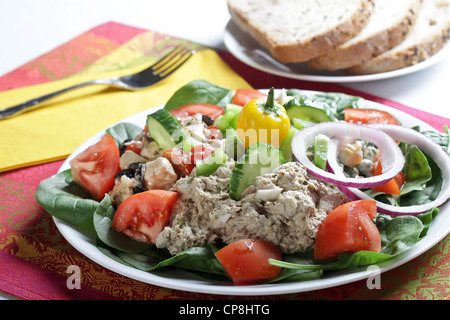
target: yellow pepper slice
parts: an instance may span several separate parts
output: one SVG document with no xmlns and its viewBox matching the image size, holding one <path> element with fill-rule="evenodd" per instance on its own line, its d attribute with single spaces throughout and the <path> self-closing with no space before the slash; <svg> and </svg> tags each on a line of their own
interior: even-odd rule
<svg viewBox="0 0 450 320">
<path fill-rule="evenodd" d="M 265 100 L 259 99 L 252 100 L 245 104 L 240 113 L 237 119 L 236 128 L 237 135 L 244 144 L 246 148 L 259 142 L 267 143 L 278 148 L 288 133 L 290 126 L 290 120 L 286 113 L 285 107 L 274 100 L 274 88 L 270 89 L 266 102 Z"/>
</svg>

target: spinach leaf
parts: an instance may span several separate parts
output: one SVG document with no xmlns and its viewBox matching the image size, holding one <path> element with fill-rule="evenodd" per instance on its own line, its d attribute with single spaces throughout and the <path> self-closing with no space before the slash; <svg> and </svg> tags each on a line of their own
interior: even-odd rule
<svg viewBox="0 0 450 320">
<path fill-rule="evenodd" d="M 143 271 L 152 271 L 160 262 L 170 258 L 170 254 L 167 251 L 163 250 L 149 249 L 149 250 L 139 253 L 126 252 L 118 250 L 116 255 L 121 259 L 127 264 L 131 265 L 133 267 Z"/>
<path fill-rule="evenodd" d="M 440 192 L 443 181 L 442 173 L 439 167 L 432 158 L 425 154 L 425 156 L 429 165 L 429 169 L 431 173 L 431 177 L 423 187 L 423 188 L 418 190 L 414 190 L 406 194 L 403 187 L 401 191 L 401 196 L 397 200 L 397 204 L 401 206 L 408 206 L 426 203 L 432 201 L 436 199 Z"/>
<path fill-rule="evenodd" d="M 205 247 L 197 247 L 191 248 L 167 260 L 163 261 L 157 266 L 154 268 L 159 268 L 165 266 L 171 265 L 185 269 L 187 269 L 209 273 L 221 275 L 226 275 L 226 274 L 222 266 L 216 257 L 210 245 Z"/>
<path fill-rule="evenodd" d="M 292 103 L 303 103 L 326 110 L 329 116 L 330 116 L 335 120 L 344 120 L 344 110 L 347 108 L 365 108 L 365 99 L 360 97 L 346 94 L 342 93 L 331 92 L 325 93 L 319 93 L 311 95 L 306 94 L 305 92 L 299 89 L 290 89 L 286 92 L 288 96 L 294 96 L 297 101 Z"/>
<path fill-rule="evenodd" d="M 200 79 L 196 80 L 193 80 L 176 91 L 165 105 L 165 109 L 169 111 L 181 106 L 193 103 L 208 103 L 215 104 L 224 108 L 231 100 L 233 94 L 231 90 L 215 85 L 205 80 Z"/>
<path fill-rule="evenodd" d="M 401 191 L 401 196 L 406 194 L 415 190 L 422 190 L 425 188 L 426 184 L 432 177 L 431 170 L 426 157 L 424 153 L 415 145 L 411 145 L 408 151 L 405 156 L 405 164 L 402 172 L 406 175 L 407 179 Z"/>
<path fill-rule="evenodd" d="M 41 181 L 36 192 L 36 200 L 46 211 L 57 218 L 74 225 L 81 225 L 91 220 L 95 211 L 99 207 L 99 202 L 89 198 L 91 196 L 81 187 L 73 181 L 71 170 L 67 170 L 56 174 L 51 177 Z"/>
<path fill-rule="evenodd" d="M 337 260 L 330 262 L 305 264 L 293 262 L 281 261 L 269 259 L 269 263 L 273 265 L 281 267 L 290 269 L 307 270 L 340 270 L 354 267 L 363 266 L 369 265 L 381 262 L 388 259 L 393 256 L 386 254 L 378 252 L 366 251 L 359 251 L 354 253 L 347 252 L 338 254 Z"/>
<path fill-rule="evenodd" d="M 192 247 L 176 255 L 172 256 L 166 251 L 160 249 L 148 250 L 139 254 L 119 251 L 117 253 L 120 258 L 127 263 L 143 271 L 150 271 L 166 267 L 176 267 L 184 269 L 225 276 L 227 275 L 220 263 L 214 255 L 214 251 L 211 245 L 203 247 Z"/>
<path fill-rule="evenodd" d="M 362 266 L 366 266 L 382 262 L 392 257 L 392 256 L 381 252 L 365 251 L 357 251 L 359 252 L 351 253 L 347 252 L 338 254 L 338 258 L 335 262 L 331 262 L 323 266 L 325 270 L 340 270 L 355 267 Z"/>
<path fill-rule="evenodd" d="M 446 133 L 441 135 L 446 137 L 446 142 L 440 144 L 444 147 L 443 148 L 448 152 L 446 153 L 450 153 L 450 137 L 449 128 L 446 124 L 445 126 L 444 124 L 443 129 L 445 132 Z"/>
<path fill-rule="evenodd" d="M 443 126 L 444 133 L 435 131 L 421 131 L 419 126 L 417 126 L 413 127 L 413 129 L 430 138 L 436 142 L 438 144 L 448 153 L 450 153 L 450 142 L 449 129 L 447 125 Z"/>
<path fill-rule="evenodd" d="M 424 153 L 415 145 L 400 143 L 399 145 L 403 152 L 406 160 L 403 172 L 406 174 L 407 178 L 399 196 L 397 197 L 370 189 L 364 190 L 367 195 L 381 202 L 395 206 L 409 206 L 426 203 L 436 199 L 440 192 L 443 180 L 441 171 L 439 167 L 431 157 Z"/>
<path fill-rule="evenodd" d="M 110 134 L 113 137 L 117 144 L 119 148 L 121 147 L 123 142 L 127 139 L 132 138 L 134 138 L 144 129 L 134 124 L 125 122 L 122 122 L 106 130 L 106 132 Z"/>
<path fill-rule="evenodd" d="M 97 235 L 102 242 L 110 247 L 126 252 L 136 253 L 145 251 L 153 245 L 146 243 L 137 241 L 129 237 L 122 233 L 115 230 L 111 227 L 112 221 L 114 217 L 115 211 L 109 196 L 105 194 L 105 197 L 95 211 L 93 217 L 94 228 L 95 228 Z"/>
<path fill-rule="evenodd" d="M 380 232 L 382 248 L 381 252 L 391 255 L 395 255 L 405 250 L 410 248 L 418 242 L 422 233 L 424 226 L 422 222 L 419 218 L 412 216 L 400 216 L 394 217 L 387 215 L 377 215 L 376 224 Z"/>
<path fill-rule="evenodd" d="M 330 92 L 324 93 L 315 94 L 314 97 L 317 101 L 320 101 L 329 105 L 331 111 L 335 114 L 336 118 L 340 120 L 344 120 L 344 110 L 347 108 L 364 108 L 366 107 L 365 103 L 365 99 L 360 97 L 346 94 L 342 93 L 337 93 Z"/>
<path fill-rule="evenodd" d="M 323 274 L 323 269 L 311 270 L 296 269 L 282 268 L 278 276 L 277 277 L 266 282 L 267 283 L 291 282 L 295 282 L 312 280 L 319 279 Z"/>
<path fill-rule="evenodd" d="M 421 239 L 426 236 L 427 233 L 432 221 L 434 218 L 439 212 L 439 208 L 431 208 L 431 209 L 424 213 L 417 215 L 417 218 L 420 219 L 423 225 L 423 229 L 421 235 L 420 233 L 419 239 Z"/>
<path fill-rule="evenodd" d="M 112 248 L 103 243 L 98 239 L 97 240 L 97 248 L 106 256 L 116 261 L 117 262 L 121 263 L 130 267 L 132 267 L 134 266 L 126 262 L 117 255 L 115 250 Z"/>
</svg>

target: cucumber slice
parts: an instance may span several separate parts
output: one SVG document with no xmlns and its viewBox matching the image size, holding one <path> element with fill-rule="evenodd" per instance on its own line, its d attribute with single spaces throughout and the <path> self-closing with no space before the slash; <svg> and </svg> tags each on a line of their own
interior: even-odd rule
<svg viewBox="0 0 450 320">
<path fill-rule="evenodd" d="M 225 151 L 227 155 L 235 160 L 239 159 L 244 155 L 245 151 L 245 147 L 241 140 L 239 138 L 235 129 L 228 129 L 226 130 L 225 141 Z"/>
<path fill-rule="evenodd" d="M 189 153 L 193 147 L 203 144 L 204 143 L 196 139 L 191 136 L 188 135 L 184 141 L 183 142 L 183 151 L 187 153 Z"/>
<path fill-rule="evenodd" d="M 279 165 L 286 162 L 281 151 L 271 145 L 264 143 L 257 143 L 256 145 L 252 145 L 248 147 L 247 151 L 241 159 L 236 164 L 230 178 L 230 198 L 231 198 L 237 201 L 242 198 L 242 194 L 247 188 L 255 183 L 256 176 L 257 177 L 271 172 Z"/>
<path fill-rule="evenodd" d="M 170 149 L 174 147 L 181 142 L 186 141 L 186 137 L 181 127 L 178 122 L 166 109 L 161 109 L 157 111 L 148 115 L 147 118 L 147 125 L 150 135 L 162 149 L 166 150 Z"/>
<path fill-rule="evenodd" d="M 294 127 L 299 130 L 303 129 L 303 128 L 315 123 L 315 122 L 304 120 L 296 118 L 292 118 L 291 120 Z"/>
<path fill-rule="evenodd" d="M 325 170 L 326 169 L 327 159 L 328 146 L 329 142 L 329 137 L 325 135 L 321 134 L 319 134 L 315 137 L 314 146 L 314 156 L 313 163 L 319 168 L 323 170 Z"/>
<path fill-rule="evenodd" d="M 299 130 L 299 129 L 291 125 L 287 135 L 280 145 L 280 150 L 282 153 L 285 160 L 289 162 L 294 160 L 291 144 L 292 140 L 295 135 Z"/>
<path fill-rule="evenodd" d="M 316 123 L 321 122 L 328 122 L 332 121 L 331 117 L 327 113 L 325 110 L 318 108 L 310 106 L 304 105 L 303 106 L 297 105 L 292 105 L 285 110 L 290 119 L 296 118 L 301 120 L 308 121 Z"/>
<path fill-rule="evenodd" d="M 223 133 L 225 133 L 225 130 L 232 128 L 232 129 L 236 129 L 236 126 L 237 118 L 242 109 L 242 107 L 238 105 L 230 104 L 228 104 L 225 109 L 223 116 L 221 116 L 220 120 L 215 123 L 222 132 Z"/>
<path fill-rule="evenodd" d="M 221 149 L 217 148 L 213 153 L 204 159 L 197 161 L 196 162 L 196 175 L 199 176 L 207 176 L 213 173 L 222 165 L 227 161 L 228 157 L 225 152 Z"/>
</svg>

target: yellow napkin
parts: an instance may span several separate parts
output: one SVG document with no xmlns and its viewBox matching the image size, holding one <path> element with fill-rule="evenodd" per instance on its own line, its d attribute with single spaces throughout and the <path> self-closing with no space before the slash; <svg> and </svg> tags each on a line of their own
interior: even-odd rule
<svg viewBox="0 0 450 320">
<path fill-rule="evenodd" d="M 250 85 L 226 65 L 216 52 L 210 49 L 203 49 L 196 53 L 190 60 L 171 76 L 143 91 L 125 91 L 98 85 L 78 89 L 55 98 L 41 107 L 12 118 L 0 120 L 0 172 L 8 170 L 66 158 L 78 146 L 93 135 L 110 125 L 140 111 L 165 103 L 175 91 L 183 85 L 195 79 L 203 79 L 232 90 L 239 88 L 250 88 Z M 109 71 L 112 64 L 120 64 L 120 71 L 112 73 L 117 76 L 132 73 L 144 68 L 152 62 L 129 44 L 121 47 L 79 74 L 70 78 L 49 83 L 16 89 L 0 93 L 0 109 L 4 108 L 53 91 L 88 80 L 112 75 Z M 130 41 L 141 43 L 146 34 Z"/>
</svg>

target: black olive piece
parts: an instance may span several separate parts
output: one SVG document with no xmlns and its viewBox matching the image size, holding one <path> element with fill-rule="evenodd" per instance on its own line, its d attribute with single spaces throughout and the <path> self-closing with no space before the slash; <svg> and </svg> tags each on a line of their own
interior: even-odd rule
<svg viewBox="0 0 450 320">
<path fill-rule="evenodd" d="M 134 175 L 135 178 L 140 181 L 142 179 L 143 173 L 145 166 L 142 162 L 134 162 L 136 163 L 132 163 L 129 165 L 129 169 L 134 170 L 135 174 Z"/>
<path fill-rule="evenodd" d="M 139 170 L 142 168 L 143 164 L 142 162 L 133 162 L 135 163 L 131 163 L 129 166 L 129 169 L 136 170 L 134 171 Z"/>
<path fill-rule="evenodd" d="M 135 177 L 135 170 L 129 169 L 125 169 L 120 171 L 115 175 L 115 178 L 119 178 L 124 175 L 131 179 Z"/>
<path fill-rule="evenodd" d="M 121 155 L 125 152 L 127 147 L 132 143 L 135 142 L 135 139 L 129 138 L 123 141 L 119 151 L 120 151 L 120 155 Z"/>
<path fill-rule="evenodd" d="M 138 184 L 132 187 L 132 193 L 135 194 L 140 193 L 146 190 L 140 185 Z"/>
<path fill-rule="evenodd" d="M 202 115 L 202 121 L 208 126 L 212 126 L 214 123 L 214 118 L 213 120 L 210 116 L 206 115 Z"/>
<path fill-rule="evenodd" d="M 119 178 L 124 175 L 131 179 L 136 178 L 139 182 L 143 176 L 143 172 L 144 164 L 140 162 L 134 162 L 136 163 L 131 163 L 127 169 L 124 169 L 120 171 L 116 174 L 115 178 Z"/>
</svg>

